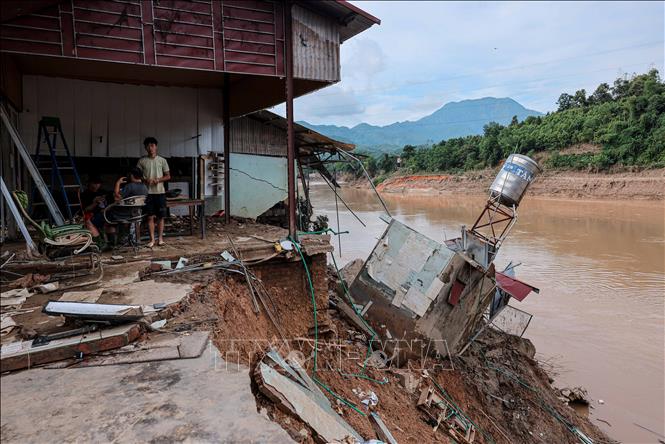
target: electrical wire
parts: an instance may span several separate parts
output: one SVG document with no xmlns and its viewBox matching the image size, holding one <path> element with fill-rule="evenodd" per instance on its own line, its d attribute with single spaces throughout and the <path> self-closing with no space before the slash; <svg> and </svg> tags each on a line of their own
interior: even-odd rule
<svg viewBox="0 0 665 444">
<path fill-rule="evenodd" d="M 313 362 L 312 379 L 326 391 L 352 409 L 363 416 L 367 415 L 353 403 L 337 394 L 324 383 L 318 379 L 316 375 L 318 362 L 318 331 L 317 308 L 314 289 L 310 273 L 303 253 L 298 243 L 289 236 L 288 238 L 293 244 L 296 250 L 299 254 L 306 274 L 309 286 L 313 310 L 314 326 L 314 341 Z"/>
</svg>

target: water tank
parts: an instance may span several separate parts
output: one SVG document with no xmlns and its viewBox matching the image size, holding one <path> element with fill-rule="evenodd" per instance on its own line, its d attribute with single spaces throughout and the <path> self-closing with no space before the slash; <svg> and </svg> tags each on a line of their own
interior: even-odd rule
<svg viewBox="0 0 665 444">
<path fill-rule="evenodd" d="M 511 154 L 506 160 L 502 168 L 490 187 L 490 193 L 491 197 L 495 197 L 499 196 L 500 203 L 509 206 L 518 206 L 529 185 L 534 179 L 536 175 L 542 171 L 537 162 L 526 156 L 518 154 Z"/>
</svg>

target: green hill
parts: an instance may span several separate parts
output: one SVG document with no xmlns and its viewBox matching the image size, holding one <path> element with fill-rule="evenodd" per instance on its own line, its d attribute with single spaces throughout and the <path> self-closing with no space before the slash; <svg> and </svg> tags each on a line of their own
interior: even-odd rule
<svg viewBox="0 0 665 444">
<path fill-rule="evenodd" d="M 477 134 L 482 134 L 484 125 L 492 121 L 504 124 L 508 124 L 515 115 L 520 121 L 530 116 L 538 116 L 543 114 L 524 107 L 513 99 L 485 97 L 486 98 L 447 103 L 435 112 L 416 121 L 397 122 L 386 126 L 378 126 L 362 123 L 351 128 L 343 126 L 329 125 L 313 125 L 306 122 L 298 122 L 302 125 L 328 136 L 343 141 L 356 144 L 358 149 L 368 152 L 398 152 L 405 144 L 418 145 L 430 145 L 446 139 Z"/>
<path fill-rule="evenodd" d="M 590 171 L 601 171 L 618 166 L 665 167 L 665 86 L 657 70 L 652 70 L 647 73 L 617 79 L 611 86 L 603 82 L 590 96 L 582 89 L 572 94 L 564 93 L 558 98 L 558 111 L 542 116 L 529 116 L 521 123 L 516 117 L 506 126 L 493 122 L 484 126 L 483 134 L 449 139 L 426 148 L 418 148 L 408 145 L 403 148 L 399 156 L 401 161 L 399 168 L 403 173 L 418 172 L 458 172 L 495 166 L 511 153 L 520 153 L 532 156 L 546 154 L 546 166 L 557 168 L 586 169 Z M 398 169 L 397 161 L 398 155 L 383 155 L 365 160 L 370 174 L 385 175 Z M 591 152 L 571 153 L 564 148 L 585 143 L 597 145 L 602 148 Z"/>
</svg>

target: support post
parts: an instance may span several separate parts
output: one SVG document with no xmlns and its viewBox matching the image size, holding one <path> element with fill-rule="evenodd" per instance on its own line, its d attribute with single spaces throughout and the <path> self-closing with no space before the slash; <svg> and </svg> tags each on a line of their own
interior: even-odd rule
<svg viewBox="0 0 665 444">
<path fill-rule="evenodd" d="M 295 240 L 297 235 L 296 222 L 296 192 L 295 188 L 296 184 L 295 169 L 295 144 L 293 102 L 294 91 L 293 90 L 293 55 L 292 32 L 292 0 L 286 2 L 285 15 L 285 28 L 286 80 L 286 107 L 287 129 L 287 170 L 288 192 L 288 217 L 289 233 L 291 238 Z"/>
<path fill-rule="evenodd" d="M 226 73 L 224 74 L 223 97 L 223 127 L 224 161 L 224 219 L 226 224 L 230 223 L 230 169 L 230 96 L 230 75 Z"/>
</svg>

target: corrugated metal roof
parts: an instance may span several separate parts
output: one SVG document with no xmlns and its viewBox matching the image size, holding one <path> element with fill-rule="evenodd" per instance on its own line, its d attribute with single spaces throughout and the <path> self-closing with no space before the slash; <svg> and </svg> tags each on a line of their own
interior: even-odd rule
<svg viewBox="0 0 665 444">
<path fill-rule="evenodd" d="M 298 2 L 302 6 L 314 9 L 326 15 L 335 17 L 341 23 L 340 30 L 341 43 L 368 29 L 373 25 L 382 23 L 380 20 L 358 7 L 345 0 L 321 0 L 313 2 Z"/>
<path fill-rule="evenodd" d="M 316 13 L 295 4 L 292 11 L 293 57 L 294 78 L 331 81 L 336 82 L 340 80 L 340 56 L 339 52 L 340 40 L 339 24 L 333 19 Z"/>
<path fill-rule="evenodd" d="M 346 151 L 351 151 L 355 149 L 355 145 L 335 140 L 294 122 L 295 142 L 299 157 L 307 156 L 324 152 L 333 153 L 339 150 Z M 286 141 L 287 119 L 267 110 L 262 110 L 234 120 L 247 119 L 253 120 L 266 128 L 277 129 L 282 132 L 285 143 Z M 284 151 L 282 155 L 286 155 L 286 145 L 284 145 Z"/>
</svg>

